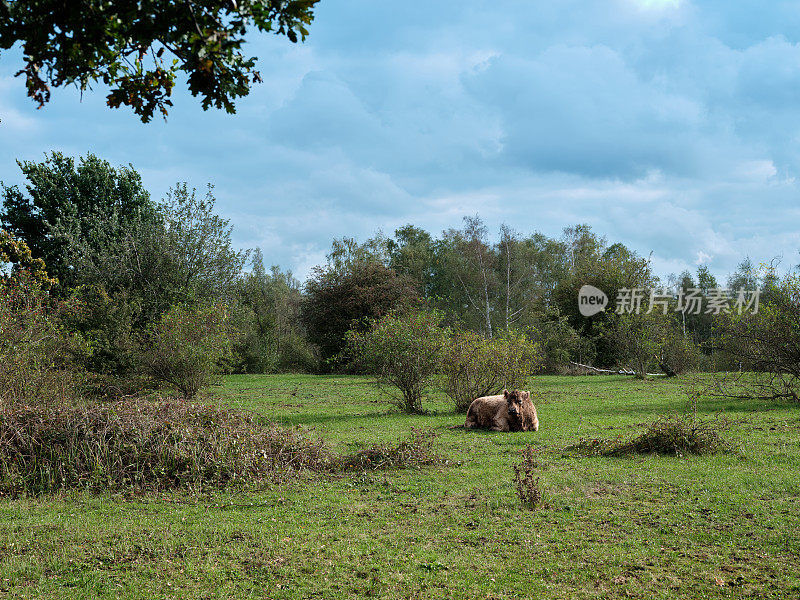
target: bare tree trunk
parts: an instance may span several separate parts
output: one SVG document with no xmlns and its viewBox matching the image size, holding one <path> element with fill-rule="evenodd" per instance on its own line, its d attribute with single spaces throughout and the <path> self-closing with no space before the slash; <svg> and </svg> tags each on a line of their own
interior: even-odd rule
<svg viewBox="0 0 800 600">
<path fill-rule="evenodd" d="M 510 329 L 511 322 L 510 321 L 510 306 L 511 284 L 511 266 L 510 247 L 508 241 L 508 232 L 504 230 L 504 240 L 506 251 L 506 273 L 507 277 L 506 296 L 506 332 Z"/>
<path fill-rule="evenodd" d="M 492 338 L 492 334 L 491 311 L 490 307 L 488 283 L 485 266 L 480 252 L 480 248 L 478 248 L 478 258 L 484 284 L 484 290 L 485 312 L 487 332 L 487 336 L 490 340 Z"/>
</svg>

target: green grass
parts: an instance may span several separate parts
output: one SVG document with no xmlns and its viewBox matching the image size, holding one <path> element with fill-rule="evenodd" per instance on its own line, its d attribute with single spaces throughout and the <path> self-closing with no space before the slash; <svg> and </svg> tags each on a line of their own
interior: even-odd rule
<svg viewBox="0 0 800 600">
<path fill-rule="evenodd" d="M 426 468 L 337 475 L 306 475 L 287 483 L 197 497 L 178 492 L 155 496 L 69 494 L 31 499 L 0 500 L 0 597 L 83 598 L 630 598 L 800 598 L 800 406 L 752 401 L 701 400 L 699 411 L 707 415 L 720 411 L 736 422 L 726 437 L 739 447 L 738 453 L 700 456 L 585 457 L 563 450 L 583 437 L 632 437 L 657 415 L 686 410 L 679 381 L 662 379 L 644 382 L 622 377 L 539 377 L 533 385 L 541 426 L 539 433 L 490 433 L 448 428 L 464 421 L 438 396 L 427 403 L 428 415 L 407 416 L 396 413 L 363 378 L 337 376 L 228 376 L 223 387 L 211 391 L 211 401 L 263 413 L 284 423 L 310 428 L 341 453 L 408 434 L 411 426 L 432 427 L 439 435 L 437 445 L 450 464 Z M 541 481 L 549 508 L 532 512 L 519 506 L 513 487 L 512 466 L 528 442 L 539 450 L 543 466 Z"/>
</svg>

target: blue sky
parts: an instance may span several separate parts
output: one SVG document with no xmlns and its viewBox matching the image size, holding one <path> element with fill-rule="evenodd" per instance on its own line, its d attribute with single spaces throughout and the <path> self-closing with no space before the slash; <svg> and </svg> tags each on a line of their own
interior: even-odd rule
<svg viewBox="0 0 800 600">
<path fill-rule="evenodd" d="M 800 3 L 784 1 L 691 2 L 687 0 L 429 1 L 321 0 L 308 42 L 295 45 L 273 35 L 253 36 L 248 50 L 257 57 L 264 82 L 238 104 L 238 115 L 203 110 L 187 92 L 178 93 L 169 120 L 143 125 L 130 111 L 105 109 L 103 89 L 81 95 L 70 89 L 55 91 L 51 103 L 40 111 L 26 98 L 23 80 L 12 77 L 21 60 L 13 51 L 0 56 L 0 181 L 22 183 L 15 158 L 38 160 L 52 149 L 78 156 L 90 151 L 116 164 L 133 164 L 156 199 L 178 180 L 202 189 L 208 181 L 215 184 L 219 212 L 233 221 L 237 246 L 262 248 L 267 262 L 291 269 L 302 279 L 323 258 L 333 238 L 348 235 L 362 239 L 410 222 L 436 233 L 461 225 L 461 217 L 478 213 L 494 233 L 505 222 L 517 230 L 559 236 L 563 227 L 586 222 L 612 242 L 621 241 L 651 259 L 662 276 L 704 263 L 723 278 L 747 254 L 757 263 L 782 255 L 784 266 L 800 264 Z"/>
</svg>

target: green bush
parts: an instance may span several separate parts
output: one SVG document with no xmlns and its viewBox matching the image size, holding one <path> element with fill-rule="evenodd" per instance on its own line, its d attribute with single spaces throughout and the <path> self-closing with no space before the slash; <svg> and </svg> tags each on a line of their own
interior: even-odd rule
<svg viewBox="0 0 800 600">
<path fill-rule="evenodd" d="M 686 372 L 699 369 L 702 365 L 704 361 L 704 356 L 700 350 L 690 337 L 685 336 L 679 331 L 674 328 L 667 333 L 662 346 L 661 353 L 660 368 L 669 376 L 679 375 Z"/>
<path fill-rule="evenodd" d="M 444 350 L 440 369 L 442 389 L 453 401 L 458 412 L 465 412 L 473 400 L 478 397 L 498 393 L 503 389 L 522 389 L 527 383 L 528 377 L 540 368 L 542 360 L 538 345 L 530 341 L 526 335 L 511 330 L 499 337 L 487 339 L 475 332 L 462 330 L 454 333 L 450 338 Z"/>
<path fill-rule="evenodd" d="M 65 324 L 69 329 L 80 333 L 91 347 L 91 355 L 86 362 L 86 367 L 94 374 L 103 376 L 110 381 L 131 375 L 136 369 L 136 354 L 137 349 L 134 326 L 141 316 L 141 303 L 122 290 L 112 297 L 102 285 L 81 285 L 73 290 L 71 295 L 81 308 L 66 319 Z"/>
<path fill-rule="evenodd" d="M 608 338 L 611 342 L 620 367 L 634 370 L 637 378 L 643 379 L 647 377 L 648 371 L 657 367 L 659 358 L 672 326 L 668 318 L 657 312 L 649 313 L 616 315 L 609 332 Z"/>
<path fill-rule="evenodd" d="M 87 354 L 88 349 L 82 338 L 66 330 L 61 322 L 65 314 L 76 311 L 74 303 L 53 300 L 41 287 L 37 279 L 21 274 L 14 279 L 0 282 L 0 401 L 11 403 L 47 404 L 70 403 L 78 396 L 83 379 L 80 364 Z"/>
<path fill-rule="evenodd" d="M 582 348 L 588 341 L 581 338 L 577 331 L 567 323 L 567 318 L 556 315 L 547 315 L 547 317 L 534 321 L 533 325 L 526 330 L 530 339 L 538 344 L 542 355 L 542 371 L 551 374 L 561 373 L 569 364 L 572 359 L 578 357 Z"/>
<path fill-rule="evenodd" d="M 240 373 L 317 372 L 319 368 L 319 359 L 314 347 L 301 333 L 296 323 L 291 323 L 284 317 L 277 319 L 261 319 L 251 308 L 240 303 L 235 303 L 229 306 L 231 317 L 231 328 L 233 341 L 230 371 Z"/>
<path fill-rule="evenodd" d="M 417 413 L 422 411 L 421 402 L 425 390 L 433 381 L 439 367 L 446 338 L 445 331 L 439 327 L 440 318 L 438 314 L 426 312 L 412 312 L 403 315 L 392 313 L 377 321 L 365 332 L 351 330 L 346 335 L 346 355 L 361 368 L 374 375 L 376 382 L 404 412 Z"/>
<path fill-rule="evenodd" d="M 217 382 L 221 373 L 221 365 L 231 356 L 231 339 L 226 325 L 227 313 L 223 305 L 187 306 L 175 306 L 165 313 L 159 322 L 151 327 L 142 345 L 140 359 L 143 372 L 157 383 L 173 385 L 183 397 L 189 399 L 194 398 L 201 388 Z"/>
</svg>

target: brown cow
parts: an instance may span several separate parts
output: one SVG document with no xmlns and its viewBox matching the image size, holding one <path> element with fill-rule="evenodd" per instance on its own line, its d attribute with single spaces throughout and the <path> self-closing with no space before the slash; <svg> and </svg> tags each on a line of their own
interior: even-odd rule
<svg viewBox="0 0 800 600">
<path fill-rule="evenodd" d="M 475 399 L 470 405 L 464 427 L 468 429 L 475 428 L 487 428 L 493 431 L 537 431 L 539 426 L 536 408 L 531 401 L 529 392 L 516 390 L 509 392 L 505 389 L 502 395 L 486 396 Z"/>
</svg>

